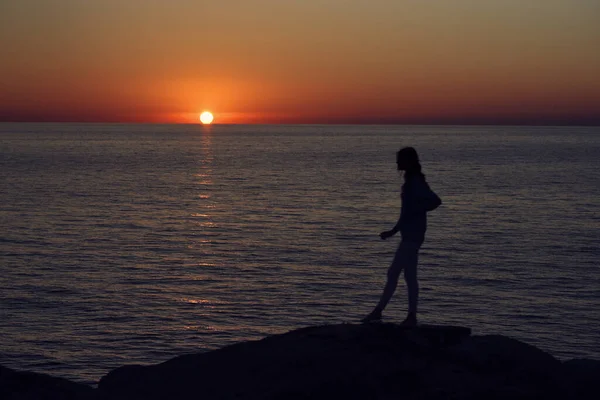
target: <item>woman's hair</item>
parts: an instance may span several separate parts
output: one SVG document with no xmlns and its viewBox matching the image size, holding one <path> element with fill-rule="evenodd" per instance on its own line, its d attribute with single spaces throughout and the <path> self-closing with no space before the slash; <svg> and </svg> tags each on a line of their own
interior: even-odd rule
<svg viewBox="0 0 600 400">
<path fill-rule="evenodd" d="M 425 179 L 425 175 L 421 172 L 422 168 L 420 164 L 418 155 L 416 151 L 413 147 L 404 147 L 397 152 L 397 160 L 401 160 L 405 161 L 406 167 L 404 175 L 405 182 L 407 182 L 409 178 L 416 176 Z"/>
</svg>

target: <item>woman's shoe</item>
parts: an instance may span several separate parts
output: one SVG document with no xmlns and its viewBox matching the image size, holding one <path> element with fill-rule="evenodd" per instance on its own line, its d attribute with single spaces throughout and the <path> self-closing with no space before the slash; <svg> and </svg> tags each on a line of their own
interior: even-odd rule
<svg viewBox="0 0 600 400">
<path fill-rule="evenodd" d="M 416 314 L 412 313 L 409 313 L 405 320 L 399 325 L 403 326 L 412 327 L 416 327 L 417 325 L 417 321 Z"/>
<path fill-rule="evenodd" d="M 382 316 L 382 311 L 376 308 L 371 313 L 361 320 L 362 323 L 381 322 Z"/>
</svg>

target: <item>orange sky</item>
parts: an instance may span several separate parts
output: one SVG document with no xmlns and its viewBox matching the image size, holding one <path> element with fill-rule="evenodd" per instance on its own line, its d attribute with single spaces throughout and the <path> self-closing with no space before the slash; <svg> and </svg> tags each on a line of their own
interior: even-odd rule
<svg viewBox="0 0 600 400">
<path fill-rule="evenodd" d="M 596 0 L 438 0 L 201 0 L 7 0 L 0 2 L 0 121 L 197 122 L 201 110 L 212 110 L 218 123 L 485 123 L 600 124 L 600 2 Z"/>
</svg>

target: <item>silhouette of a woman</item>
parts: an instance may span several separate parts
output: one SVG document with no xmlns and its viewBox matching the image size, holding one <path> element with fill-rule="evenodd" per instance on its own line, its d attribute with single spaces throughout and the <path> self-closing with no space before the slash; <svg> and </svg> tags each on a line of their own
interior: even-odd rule
<svg viewBox="0 0 600 400">
<path fill-rule="evenodd" d="M 400 232 L 402 238 L 387 274 L 387 281 L 379 302 L 373 311 L 361 321 L 370 322 L 381 320 L 383 311 L 391 298 L 397 286 L 400 273 L 404 269 L 404 276 L 408 290 L 408 314 L 402 325 L 416 326 L 417 320 L 418 285 L 417 276 L 418 252 L 424 240 L 427 223 L 426 213 L 435 209 L 441 204 L 441 200 L 429 187 L 421 170 L 418 154 L 413 147 L 405 147 L 398 151 L 396 155 L 397 170 L 404 171 L 404 183 L 402 187 L 401 196 L 402 203 L 400 217 L 395 226 L 391 230 L 380 233 L 380 237 L 384 240 Z"/>
</svg>

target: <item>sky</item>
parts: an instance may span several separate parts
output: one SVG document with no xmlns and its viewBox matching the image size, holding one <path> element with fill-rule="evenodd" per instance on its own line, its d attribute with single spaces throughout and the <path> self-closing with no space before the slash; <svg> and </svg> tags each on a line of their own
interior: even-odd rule
<svg viewBox="0 0 600 400">
<path fill-rule="evenodd" d="M 210 110 L 218 123 L 335 123 L 600 125 L 600 0 L 168 0 L 0 0 L 0 121 L 148 122 L 153 123 L 197 123 L 200 112 Z"/>
</svg>

